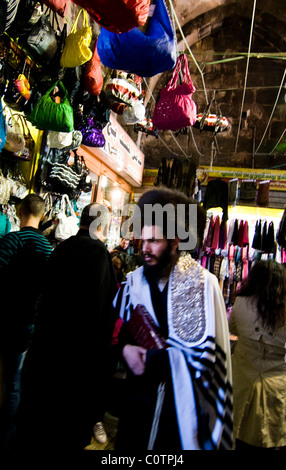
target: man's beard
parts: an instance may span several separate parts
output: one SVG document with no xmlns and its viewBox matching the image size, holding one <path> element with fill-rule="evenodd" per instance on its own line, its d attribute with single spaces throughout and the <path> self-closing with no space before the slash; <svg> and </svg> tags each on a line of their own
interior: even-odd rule
<svg viewBox="0 0 286 470">
<path fill-rule="evenodd" d="M 144 261 L 143 269 L 144 275 L 148 281 L 152 281 L 157 283 L 163 278 L 168 277 L 173 266 L 177 258 L 177 254 L 171 254 L 172 248 L 170 243 L 159 258 L 158 258 L 150 254 L 148 254 L 151 258 L 159 260 L 155 265 L 149 265 Z"/>
</svg>

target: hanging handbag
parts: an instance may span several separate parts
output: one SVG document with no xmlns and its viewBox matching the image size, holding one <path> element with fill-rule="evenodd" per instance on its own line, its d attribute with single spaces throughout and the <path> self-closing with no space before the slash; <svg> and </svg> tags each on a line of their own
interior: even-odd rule
<svg viewBox="0 0 286 470">
<path fill-rule="evenodd" d="M 99 95 L 101 91 L 103 84 L 103 77 L 101 67 L 101 62 L 98 53 L 97 49 L 97 45 L 95 42 L 93 54 L 91 60 L 87 62 L 85 66 L 84 79 L 84 83 L 86 89 L 90 95 Z"/>
<path fill-rule="evenodd" d="M 26 65 L 26 60 L 23 67 L 20 71 L 20 73 L 14 70 L 10 64 L 5 64 L 3 73 L 6 79 L 6 85 L 3 91 L 3 98 L 6 104 L 11 108 L 16 111 L 22 112 L 27 103 L 30 98 L 31 93 L 30 88 L 29 77 L 30 73 L 30 69 L 25 73 Z"/>
<path fill-rule="evenodd" d="M 107 29 L 116 33 L 126 32 L 137 26 L 144 26 L 148 16 L 150 0 L 71 0 L 75 3 L 85 9 L 93 20 Z"/>
<path fill-rule="evenodd" d="M 43 8 L 41 3 L 36 0 L 21 0 L 18 4 L 17 12 L 13 22 L 9 30 L 9 36 L 15 38 L 20 38 L 20 40 L 28 35 L 32 30 L 40 18 L 43 13 Z"/>
<path fill-rule="evenodd" d="M 114 101 L 122 103 L 128 106 L 133 106 L 141 95 L 140 87 L 136 83 L 132 76 L 126 74 L 128 73 L 117 71 L 115 77 L 109 80 L 105 88 L 105 95 L 108 100 L 112 103 Z"/>
<path fill-rule="evenodd" d="M 91 42 L 92 36 L 92 30 L 88 23 L 88 16 L 86 10 L 80 9 L 77 16 L 70 33 L 67 37 L 65 43 L 61 57 L 60 62 L 61 67 L 74 67 L 81 66 L 92 58 L 92 52 L 89 46 Z M 78 21 L 81 14 L 83 15 L 83 20 L 81 29 L 77 30 Z"/>
<path fill-rule="evenodd" d="M 47 12 L 42 15 L 29 34 L 26 39 L 26 44 L 29 51 L 32 55 L 36 62 L 44 65 L 48 64 L 52 62 L 57 51 L 58 45 L 56 34 L 53 25 L 52 16 Z"/>
<path fill-rule="evenodd" d="M 8 204 L 10 198 L 10 194 L 11 190 L 10 183 L 8 179 L 4 177 L 4 176 L 1 169 L 0 170 L 0 204 L 3 205 Z"/>
<path fill-rule="evenodd" d="M 156 103 L 152 119 L 155 127 L 161 130 L 175 130 L 191 126 L 195 123 L 197 110 L 196 105 L 192 98 L 192 95 L 196 90 L 192 82 L 188 66 L 188 63 L 186 54 L 182 54 L 178 57 L 176 65 L 171 78 L 166 87 L 161 90 L 159 99 Z M 182 82 L 179 86 L 177 83 L 181 69 L 182 69 Z"/>
<path fill-rule="evenodd" d="M 138 133 L 139 132 L 145 133 L 147 137 L 148 135 L 155 136 L 157 139 L 158 135 L 158 129 L 155 128 L 151 119 L 147 118 L 146 118 L 141 121 L 135 124 L 134 127 L 134 131 Z"/>
<path fill-rule="evenodd" d="M 35 106 L 28 118 L 35 127 L 44 130 L 52 130 L 62 132 L 72 132 L 74 125 L 73 109 L 70 103 L 67 91 L 62 82 L 58 80 L 44 95 Z M 59 97 L 52 96 L 52 92 L 56 89 L 54 88 L 58 86 L 60 97 L 59 95 L 60 102 L 57 102 Z"/>
<path fill-rule="evenodd" d="M 94 147 L 104 147 L 105 143 L 105 138 L 102 132 L 102 126 L 99 124 L 95 124 L 93 118 L 89 116 L 84 116 L 81 123 L 78 125 L 78 129 L 82 134 L 82 144 L 87 146 Z"/>
<path fill-rule="evenodd" d="M 123 112 L 123 118 L 126 124 L 131 124 L 131 125 L 141 121 L 145 118 L 145 108 L 142 102 L 143 101 L 138 101 L 138 102 L 134 104 L 135 105 L 131 107 L 127 107 Z"/>
<path fill-rule="evenodd" d="M 207 106 L 203 113 L 198 114 L 194 123 L 193 127 L 200 129 L 200 131 L 207 131 L 212 132 L 215 136 L 219 132 L 225 131 L 229 129 L 229 123 L 226 117 L 223 117 L 219 106 L 215 98 L 214 97 Z M 211 108 L 214 103 L 215 107 L 215 113 L 211 114 Z"/>
<path fill-rule="evenodd" d="M 18 6 L 18 0 L 2 0 L 0 3 L 0 35 L 4 34 L 9 28 L 14 20 L 17 12 Z"/>
<path fill-rule="evenodd" d="M 175 34 L 170 19 L 166 5 L 164 0 L 154 0 L 155 10 L 152 17 L 148 21 L 146 33 L 137 28 L 122 34 L 117 34 L 109 31 L 103 27 L 99 35 L 97 49 L 102 63 L 109 68 L 121 70 L 136 74 L 143 77 L 150 77 L 163 72 L 173 69 L 176 63 L 176 43 Z"/>
<path fill-rule="evenodd" d="M 23 134 L 25 143 L 24 147 L 17 155 L 17 157 L 23 160 L 28 161 L 32 159 L 34 153 L 35 147 L 35 142 L 33 138 L 26 120 L 25 116 L 24 116 L 20 114 L 15 114 L 14 117 L 20 126 L 21 130 L 21 134 Z"/>
<path fill-rule="evenodd" d="M 68 196 L 65 193 L 62 197 L 60 210 L 57 216 L 58 222 L 55 231 L 55 239 L 59 241 L 63 241 L 77 233 L 79 229 L 79 220 L 76 215 Z M 66 214 L 68 210 L 70 215 Z"/>
<path fill-rule="evenodd" d="M 11 113 L 7 122 L 7 130 L 6 141 L 3 150 L 10 153 L 12 157 L 13 156 L 17 157 L 20 153 L 20 152 L 24 150 L 25 146 L 25 139 L 22 131 L 19 124 L 13 115 Z"/>
<path fill-rule="evenodd" d="M 58 193 L 63 194 L 67 194 L 71 196 L 75 194 L 78 189 L 81 180 L 82 174 L 82 170 L 79 166 L 76 159 L 73 165 L 69 165 L 68 162 L 71 156 L 69 152 L 59 156 L 56 161 L 49 160 L 51 167 L 49 175 L 47 179 L 47 183 L 51 186 L 51 190 Z"/>
</svg>

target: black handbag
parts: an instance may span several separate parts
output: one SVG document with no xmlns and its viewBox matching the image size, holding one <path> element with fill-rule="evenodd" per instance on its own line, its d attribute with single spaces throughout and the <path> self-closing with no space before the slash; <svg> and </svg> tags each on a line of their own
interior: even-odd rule
<svg viewBox="0 0 286 470">
<path fill-rule="evenodd" d="M 58 44 L 56 34 L 47 14 L 42 14 L 39 20 L 34 27 L 26 39 L 28 49 L 30 50 L 36 62 L 43 64 L 49 64 L 53 59 L 57 52 Z"/>
<path fill-rule="evenodd" d="M 78 159 L 76 157 L 74 160 L 74 164 L 69 166 L 68 161 L 71 155 L 69 152 L 63 154 L 59 154 L 52 149 L 49 156 L 48 161 L 50 168 L 49 175 L 46 181 L 52 192 L 69 195 L 71 198 L 78 192 L 82 177 L 83 169 L 78 163 Z"/>
</svg>

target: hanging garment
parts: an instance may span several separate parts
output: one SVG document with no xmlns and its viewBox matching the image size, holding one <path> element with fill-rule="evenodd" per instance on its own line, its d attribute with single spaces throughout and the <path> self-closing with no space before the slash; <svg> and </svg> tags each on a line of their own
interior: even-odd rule
<svg viewBox="0 0 286 470">
<path fill-rule="evenodd" d="M 224 221 L 228 220 L 228 183 L 218 178 L 208 182 L 204 199 L 203 205 L 206 210 L 216 207 L 221 207 L 223 211 L 222 220 Z"/>
<path fill-rule="evenodd" d="M 189 197 L 193 196 L 194 192 L 195 192 L 196 178 L 197 165 L 193 162 L 189 160 L 186 160 L 182 162 L 182 173 L 181 182 L 182 183 L 178 184 L 177 189 L 181 191 Z"/>
<path fill-rule="evenodd" d="M 173 158 L 169 158 L 163 157 L 158 171 L 157 177 L 154 183 L 154 186 L 158 186 L 162 185 L 172 189 L 177 188 L 181 186 L 182 180 L 182 164 L 180 160 L 175 157 Z"/>
<path fill-rule="evenodd" d="M 237 200 L 238 194 L 238 179 L 233 179 L 228 182 L 228 204 L 231 205 L 235 205 Z"/>
<path fill-rule="evenodd" d="M 214 231 L 213 235 L 212 244 L 211 246 L 212 250 L 215 250 L 219 248 L 219 244 L 220 226 L 220 219 L 218 215 L 215 219 L 214 224 Z"/>
<path fill-rule="evenodd" d="M 261 220 L 257 220 L 256 223 L 255 227 L 255 231 L 252 244 L 252 248 L 258 250 L 262 249 L 261 248 L 262 237 L 261 232 Z"/>
</svg>

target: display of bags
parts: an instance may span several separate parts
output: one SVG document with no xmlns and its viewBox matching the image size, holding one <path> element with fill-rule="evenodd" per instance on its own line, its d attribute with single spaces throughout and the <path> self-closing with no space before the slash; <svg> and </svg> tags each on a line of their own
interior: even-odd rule
<svg viewBox="0 0 286 470">
<path fill-rule="evenodd" d="M 85 9 L 93 20 L 107 29 L 116 33 L 126 32 L 137 26 L 142 26 L 146 23 L 149 11 L 150 0 L 71 0 L 75 3 Z"/>
<path fill-rule="evenodd" d="M 79 229 L 79 220 L 76 215 L 68 196 L 65 193 L 62 197 L 60 210 L 57 216 L 58 222 L 55 231 L 55 239 L 59 241 L 63 241 L 77 233 Z"/>
<path fill-rule="evenodd" d="M 89 94 L 94 95 L 99 95 L 101 91 L 103 84 L 103 77 L 101 67 L 101 62 L 98 54 L 97 47 L 97 42 L 95 42 L 93 54 L 91 60 L 86 63 L 85 68 L 84 77 L 84 81 L 85 87 Z"/>
<path fill-rule="evenodd" d="M 207 131 L 212 132 L 215 136 L 219 132 L 227 131 L 229 127 L 229 123 L 226 117 L 223 117 L 219 106 L 215 98 L 213 98 L 207 106 L 203 113 L 198 114 L 196 118 L 196 122 L 195 122 L 193 127 L 200 129 L 200 131 Z M 211 114 L 211 109 L 212 105 L 215 105 L 215 114 Z"/>
<path fill-rule="evenodd" d="M 79 66 L 90 60 L 92 57 L 92 52 L 89 46 L 91 42 L 92 36 L 92 30 L 88 23 L 88 16 L 86 10 L 80 9 L 78 13 L 70 34 L 67 36 L 63 50 L 60 61 L 60 66 L 70 68 Z M 83 21 L 81 29 L 77 29 L 79 18 L 82 13 L 83 17 Z"/>
<path fill-rule="evenodd" d="M 146 32 L 141 31 L 139 28 L 135 28 L 125 33 L 118 34 L 108 31 L 105 27 L 101 28 L 97 46 L 99 56 L 103 64 L 109 68 L 121 70 L 139 75 L 143 77 L 150 77 L 162 72 L 173 69 L 176 63 L 176 45 L 175 34 L 170 19 L 166 5 L 164 0 L 154 0 L 152 6 L 154 5 L 155 9 L 153 15 L 148 21 Z"/>
<path fill-rule="evenodd" d="M 192 126 L 196 120 L 197 109 L 195 103 L 192 98 L 192 95 L 196 90 L 192 82 L 188 66 L 188 63 L 186 54 L 182 54 L 178 57 L 176 65 L 171 78 L 166 87 L 161 90 L 159 99 L 156 103 L 152 119 L 155 127 L 162 130 L 175 130 L 187 127 Z M 182 83 L 177 86 L 177 82 L 182 68 Z"/>
<path fill-rule="evenodd" d="M 52 130 L 62 132 L 72 132 L 74 125 L 73 109 L 70 103 L 67 91 L 62 82 L 58 80 L 44 95 L 36 105 L 29 116 L 29 119 L 34 126 L 43 130 Z M 51 94 L 57 86 L 60 101 L 59 103 L 56 96 Z"/>
</svg>

